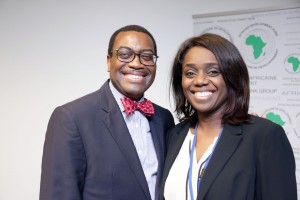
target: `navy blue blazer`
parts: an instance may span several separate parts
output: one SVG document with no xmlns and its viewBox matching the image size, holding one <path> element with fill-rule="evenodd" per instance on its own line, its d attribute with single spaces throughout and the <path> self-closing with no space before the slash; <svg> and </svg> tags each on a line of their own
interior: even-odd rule
<svg viewBox="0 0 300 200">
<path fill-rule="evenodd" d="M 243 124 L 236 126 L 225 124 L 221 137 L 209 163 L 202 179 L 201 186 L 198 192 L 197 200 L 297 200 L 297 190 L 295 172 L 295 162 L 293 152 L 290 144 L 282 127 L 266 119 L 252 116 L 253 123 L 249 124 Z M 182 144 L 188 132 L 190 125 L 187 120 L 175 126 L 168 134 L 167 145 L 167 154 L 163 173 L 161 194 L 159 199 L 163 199 L 164 185 L 169 172 L 180 150 Z"/>
<path fill-rule="evenodd" d="M 59 107 L 55 109 L 49 121 L 46 136 L 42 161 L 42 170 L 40 190 L 40 200 L 77 200 L 81 199 L 88 200 L 151 200 L 151 198 L 146 179 L 136 150 L 120 110 L 109 88 L 108 80 L 99 90 L 95 92 Z M 166 109 L 154 104 L 155 115 L 148 118 L 152 136 L 159 164 L 158 169 L 156 189 L 156 196 L 157 198 L 160 186 L 163 164 L 165 157 L 165 134 L 170 128 L 174 126 L 174 121 L 171 113 Z"/>
</svg>

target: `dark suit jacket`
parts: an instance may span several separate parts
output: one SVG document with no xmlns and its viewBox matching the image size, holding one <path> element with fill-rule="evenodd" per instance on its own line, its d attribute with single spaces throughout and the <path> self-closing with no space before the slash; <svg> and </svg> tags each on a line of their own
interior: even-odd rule
<svg viewBox="0 0 300 200">
<path fill-rule="evenodd" d="M 280 126 L 266 119 L 256 117 L 252 117 L 253 124 L 243 124 L 236 126 L 225 124 L 223 132 L 205 172 L 198 194 L 197 200 L 288 200 L 296 200 L 297 198 L 295 171 L 295 162 L 292 149 L 284 131 Z M 168 135 L 167 143 L 167 155 L 163 175 L 162 191 L 159 198 L 163 200 L 164 185 L 169 172 L 185 138 L 191 125 L 186 121 L 179 124 L 172 129 Z"/>
<path fill-rule="evenodd" d="M 150 194 L 144 173 L 131 137 L 120 110 L 111 92 L 107 81 L 98 91 L 66 104 L 55 109 L 50 119 L 47 130 L 43 153 L 40 195 L 40 200 L 76 200 L 80 199 L 89 200 L 151 200 Z M 165 135 L 169 128 L 174 127 L 174 121 L 171 113 L 167 110 L 154 104 L 155 115 L 148 118 L 156 152 L 159 164 L 157 177 L 156 194 L 158 194 L 158 188 L 160 188 L 162 169 L 165 153 Z"/>
</svg>

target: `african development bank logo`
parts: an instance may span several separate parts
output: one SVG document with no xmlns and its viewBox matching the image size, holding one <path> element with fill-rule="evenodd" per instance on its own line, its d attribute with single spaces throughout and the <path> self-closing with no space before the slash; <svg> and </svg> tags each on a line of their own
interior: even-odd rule
<svg viewBox="0 0 300 200">
<path fill-rule="evenodd" d="M 289 54 L 291 55 L 287 56 L 284 62 L 284 67 L 286 71 L 292 74 L 295 74 L 300 72 L 300 54 Z"/>
<path fill-rule="evenodd" d="M 285 110 L 275 107 L 273 108 L 267 109 L 263 114 L 264 117 L 269 120 L 281 126 L 282 126 L 286 133 L 287 135 L 291 130 L 292 126 L 291 121 L 291 119 L 287 112 Z"/>
<path fill-rule="evenodd" d="M 243 57 L 246 63 L 249 68 L 255 68 L 253 69 L 261 68 L 267 66 L 274 60 L 277 55 L 278 51 L 276 44 L 276 40 L 278 35 L 276 31 L 269 25 L 264 23 L 255 23 L 245 28 L 239 35 L 241 39 L 240 50 Z"/>
</svg>

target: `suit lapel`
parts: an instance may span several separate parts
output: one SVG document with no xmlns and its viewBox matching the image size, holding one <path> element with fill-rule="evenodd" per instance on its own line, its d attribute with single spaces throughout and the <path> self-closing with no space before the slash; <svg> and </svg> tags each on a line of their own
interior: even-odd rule
<svg viewBox="0 0 300 200">
<path fill-rule="evenodd" d="M 165 154 L 164 149 L 164 135 L 162 126 L 161 122 L 162 122 L 160 118 L 159 118 L 154 115 L 155 116 L 153 116 L 149 118 L 149 122 L 151 133 L 158 162 L 157 180 L 155 190 L 156 190 L 155 195 L 155 199 L 157 199 L 158 192 L 161 184 L 161 177 Z"/>
<path fill-rule="evenodd" d="M 157 117 L 153 116 L 149 118 L 149 123 L 152 137 L 156 153 L 158 161 L 159 168 L 160 170 L 164 160 L 164 143 L 163 145 L 164 139 L 164 135 L 161 123 L 161 120 Z M 161 171 L 158 171 L 158 173 L 161 173 Z"/>
<path fill-rule="evenodd" d="M 147 183 L 138 155 L 124 119 L 120 110 L 109 88 L 108 81 L 103 87 L 103 92 L 101 93 L 102 101 L 102 109 L 106 114 L 100 116 L 103 120 L 109 130 L 110 133 L 123 154 L 125 159 L 132 170 L 132 171 L 148 199 L 152 199 L 151 198 Z"/>
<path fill-rule="evenodd" d="M 209 163 L 202 180 L 200 190 L 199 188 L 197 200 L 202 200 L 205 196 L 209 189 L 211 185 L 222 169 L 228 160 L 234 152 L 239 144 L 242 138 L 242 134 L 241 127 L 237 126 L 225 125 L 224 128 L 222 135 L 217 145 Z"/>
</svg>

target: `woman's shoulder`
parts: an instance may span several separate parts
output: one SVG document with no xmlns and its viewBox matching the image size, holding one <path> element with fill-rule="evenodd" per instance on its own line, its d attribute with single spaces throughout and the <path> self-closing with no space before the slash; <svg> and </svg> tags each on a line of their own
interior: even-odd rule
<svg viewBox="0 0 300 200">
<path fill-rule="evenodd" d="M 255 116 L 251 116 L 251 123 L 245 124 L 242 125 L 243 132 L 247 132 L 260 135 L 270 135 L 270 134 L 274 136 L 274 134 L 280 135 L 284 134 L 285 136 L 285 131 L 282 126 L 266 118 Z"/>
<path fill-rule="evenodd" d="M 182 121 L 178 123 L 168 131 L 168 134 L 167 134 L 169 137 L 175 133 L 187 132 L 189 127 L 190 127 L 190 123 L 189 120 L 185 120 L 183 121 Z"/>
<path fill-rule="evenodd" d="M 258 126 L 276 128 L 281 128 L 281 126 L 274 121 L 271 120 L 263 117 L 255 116 L 251 116 L 251 123 L 249 123 L 250 127 L 251 125 Z"/>
<path fill-rule="evenodd" d="M 173 127 L 172 131 L 178 130 L 176 131 L 189 128 L 191 125 L 190 121 L 189 120 L 185 120 L 183 121 L 182 121 L 178 123 Z"/>
</svg>

